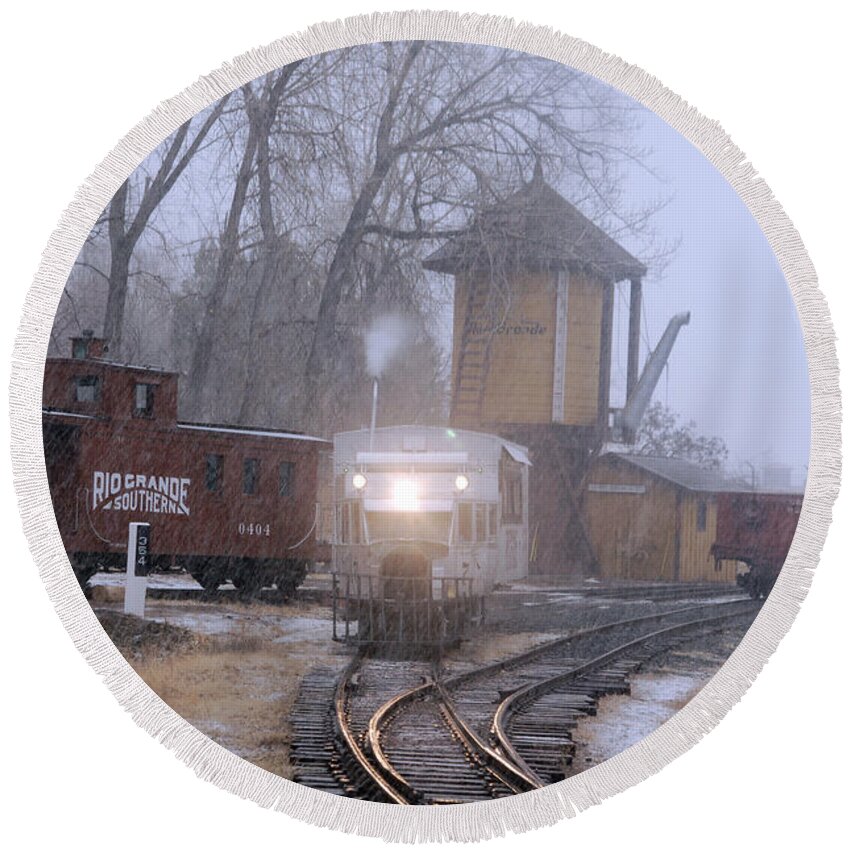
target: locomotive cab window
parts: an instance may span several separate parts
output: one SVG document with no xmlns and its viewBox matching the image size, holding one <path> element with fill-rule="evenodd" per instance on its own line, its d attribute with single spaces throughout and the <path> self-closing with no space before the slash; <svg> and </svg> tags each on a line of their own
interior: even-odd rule
<svg viewBox="0 0 850 850">
<path fill-rule="evenodd" d="M 154 385 L 146 383 L 136 383 L 134 389 L 134 405 L 133 412 L 135 417 L 152 417 L 154 409 Z"/>
<path fill-rule="evenodd" d="M 243 465 L 243 493 L 246 495 L 255 495 L 258 491 L 260 467 L 260 463 L 258 459 L 254 458 L 245 458 Z"/>
<path fill-rule="evenodd" d="M 515 524 L 523 522 L 523 490 L 522 465 L 515 461 L 503 458 L 501 466 L 502 502 L 502 521 L 508 523 Z"/>
<path fill-rule="evenodd" d="M 361 505 L 359 501 L 346 502 L 339 506 L 338 522 L 340 531 L 340 542 L 348 544 L 358 544 L 363 542 Z"/>
<path fill-rule="evenodd" d="M 279 468 L 279 495 L 283 497 L 290 497 L 294 496 L 295 474 L 295 465 L 293 462 L 285 461 L 280 463 Z"/>
<path fill-rule="evenodd" d="M 472 542 L 473 538 L 473 507 L 472 503 L 466 502 L 460 502 L 458 505 L 458 542 Z"/>
<path fill-rule="evenodd" d="M 483 503 L 476 503 L 474 508 L 475 512 L 475 540 L 478 542 L 484 542 L 487 538 L 487 531 L 486 524 L 487 520 L 486 515 L 486 505 Z"/>
<path fill-rule="evenodd" d="M 90 375 L 76 377 L 74 380 L 74 397 L 77 403 L 95 403 L 100 400 L 101 381 L 100 376 Z"/>
<path fill-rule="evenodd" d="M 206 489 L 211 492 L 216 492 L 221 489 L 223 481 L 223 463 L 224 459 L 223 455 L 211 454 L 206 456 L 205 479 Z"/>
</svg>

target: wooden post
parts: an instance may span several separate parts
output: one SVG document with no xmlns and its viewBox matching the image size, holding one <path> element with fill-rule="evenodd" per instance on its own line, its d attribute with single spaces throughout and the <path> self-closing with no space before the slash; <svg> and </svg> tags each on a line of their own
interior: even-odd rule
<svg viewBox="0 0 850 850">
<path fill-rule="evenodd" d="M 556 291 L 555 334 L 553 370 L 552 422 L 563 423 L 565 415 L 566 367 L 568 320 L 569 273 L 566 269 L 556 273 Z"/>
<path fill-rule="evenodd" d="M 626 397 L 628 401 L 636 386 L 638 379 L 639 358 L 640 352 L 640 334 L 642 306 L 642 282 L 640 277 L 631 278 L 630 287 L 630 302 L 628 336 L 627 380 Z"/>
</svg>

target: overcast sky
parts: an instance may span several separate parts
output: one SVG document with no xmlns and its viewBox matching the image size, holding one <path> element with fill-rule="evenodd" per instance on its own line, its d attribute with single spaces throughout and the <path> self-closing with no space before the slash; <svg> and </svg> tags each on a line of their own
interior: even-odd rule
<svg viewBox="0 0 850 850">
<path fill-rule="evenodd" d="M 663 121 L 647 111 L 640 140 L 653 150 L 648 163 L 661 179 L 661 192 L 669 194 L 671 202 L 653 218 L 654 226 L 667 236 L 681 239 L 679 248 L 659 279 L 650 274 L 644 287 L 646 332 L 654 347 L 673 313 L 691 310 L 691 324 L 682 328 L 669 362 L 668 374 L 661 379 L 655 395 L 687 419 L 694 419 L 705 434 L 723 436 L 730 450 L 730 471 L 736 472 L 745 460 L 758 466 L 767 461 L 792 464 L 797 482 L 801 483 L 809 460 L 809 386 L 802 332 L 790 291 L 764 235 L 732 188 L 699 152 Z M 636 198 L 658 196 L 659 181 L 635 171 L 628 187 Z M 622 344 L 611 382 L 617 388 L 614 403 L 622 403 L 625 363 Z M 625 299 L 618 299 L 619 320 L 614 324 L 624 336 L 627 320 Z"/>
</svg>

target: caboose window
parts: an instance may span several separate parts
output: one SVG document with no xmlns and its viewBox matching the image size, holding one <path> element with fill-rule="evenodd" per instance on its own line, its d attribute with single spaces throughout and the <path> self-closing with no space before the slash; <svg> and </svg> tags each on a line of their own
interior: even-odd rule
<svg viewBox="0 0 850 850">
<path fill-rule="evenodd" d="M 215 492 L 220 490 L 223 482 L 223 463 L 224 459 L 222 455 L 212 454 L 206 456 L 205 481 L 206 489 L 211 492 Z"/>
<path fill-rule="evenodd" d="M 154 385 L 145 383 L 136 383 L 134 391 L 134 415 L 141 417 L 149 417 L 153 415 L 154 403 Z"/>
<path fill-rule="evenodd" d="M 290 497 L 294 495 L 294 482 L 295 464 L 292 462 L 285 461 L 280 463 L 279 468 L 279 495 L 283 497 Z"/>
<path fill-rule="evenodd" d="M 253 495 L 257 493 L 258 487 L 260 464 L 259 460 L 254 458 L 245 458 L 243 465 L 243 493 L 247 495 Z"/>
<path fill-rule="evenodd" d="M 100 397 L 100 388 L 101 382 L 99 376 L 90 375 L 75 377 L 75 398 L 77 402 L 84 403 L 94 403 L 98 401 Z"/>
</svg>

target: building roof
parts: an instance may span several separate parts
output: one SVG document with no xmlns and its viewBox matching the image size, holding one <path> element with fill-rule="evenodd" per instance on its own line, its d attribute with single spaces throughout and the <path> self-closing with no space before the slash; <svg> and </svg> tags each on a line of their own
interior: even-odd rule
<svg viewBox="0 0 850 850">
<path fill-rule="evenodd" d="M 45 362 L 52 363 L 63 363 L 86 364 L 90 367 L 94 365 L 117 370 L 128 370 L 150 372 L 165 375 L 178 375 L 174 370 L 152 365 L 142 364 L 123 363 L 99 357 L 87 357 L 83 358 L 63 357 L 48 357 Z"/>
<path fill-rule="evenodd" d="M 606 280 L 618 280 L 644 276 L 647 268 L 544 181 L 541 171 L 538 167 L 531 181 L 514 194 L 480 213 L 464 233 L 449 240 L 422 262 L 426 269 L 453 274 L 500 259 L 532 268 L 556 268 L 590 272 Z"/>
<path fill-rule="evenodd" d="M 688 460 L 677 458 L 610 453 L 604 457 L 615 457 L 685 489 L 693 491 L 714 493 L 725 492 L 753 492 L 752 486 L 744 480 L 727 477 L 720 471 L 703 468 Z"/>
</svg>

